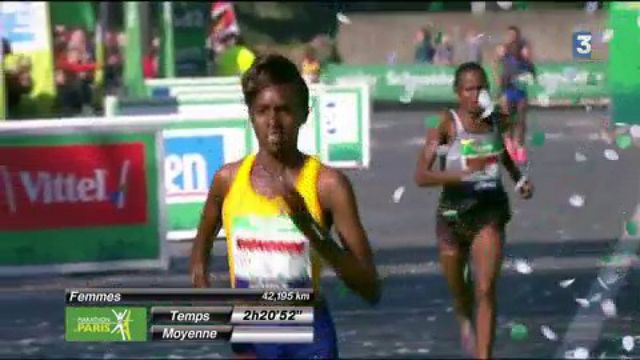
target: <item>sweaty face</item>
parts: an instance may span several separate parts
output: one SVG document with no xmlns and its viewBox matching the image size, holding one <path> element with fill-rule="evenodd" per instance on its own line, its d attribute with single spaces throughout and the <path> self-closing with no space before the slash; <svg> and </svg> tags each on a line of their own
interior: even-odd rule
<svg viewBox="0 0 640 360">
<path fill-rule="evenodd" d="M 255 98 L 251 107 L 251 118 L 254 129 L 260 148 L 267 151 L 272 155 L 277 156 L 296 149 L 299 129 L 306 119 L 307 115 L 307 104 L 302 104 L 300 100 L 300 95 L 296 93 L 295 85 L 289 84 L 282 85 L 274 85 L 264 88 Z"/>
<path fill-rule="evenodd" d="M 478 95 L 482 89 L 487 89 L 487 84 L 482 74 L 478 71 L 466 71 L 461 75 L 460 82 L 457 89 L 457 93 L 461 107 L 474 115 L 483 112 L 478 100 Z"/>
</svg>

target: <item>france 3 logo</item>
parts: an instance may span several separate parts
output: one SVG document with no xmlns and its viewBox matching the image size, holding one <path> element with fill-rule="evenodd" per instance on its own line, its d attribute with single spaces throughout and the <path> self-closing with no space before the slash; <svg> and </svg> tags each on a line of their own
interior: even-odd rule
<svg viewBox="0 0 640 360">
<path fill-rule="evenodd" d="M 578 32 L 574 32 L 572 38 L 572 50 L 574 59 L 591 59 L 592 51 L 592 41 L 593 37 L 591 32 L 583 31 Z"/>
</svg>

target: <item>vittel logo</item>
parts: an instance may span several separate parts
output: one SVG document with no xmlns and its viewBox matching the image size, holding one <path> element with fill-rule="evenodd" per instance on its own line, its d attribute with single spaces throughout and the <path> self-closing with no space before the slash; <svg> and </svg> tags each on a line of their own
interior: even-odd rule
<svg viewBox="0 0 640 360">
<path fill-rule="evenodd" d="M 4 183 L 6 202 L 11 213 L 19 211 L 20 204 L 18 199 L 26 199 L 31 205 L 47 205 L 77 203 L 88 203 L 111 202 L 118 209 L 124 208 L 126 204 L 126 190 L 130 164 L 130 160 L 123 160 L 119 167 L 119 174 L 110 174 L 108 170 L 102 168 L 94 169 L 89 175 L 85 174 L 81 175 L 69 172 L 33 171 L 22 171 L 12 174 L 8 166 L 0 166 L 0 180 Z M 117 188 L 108 189 L 108 183 L 109 176 L 118 176 Z M 20 195 L 20 191 L 25 192 Z"/>
</svg>

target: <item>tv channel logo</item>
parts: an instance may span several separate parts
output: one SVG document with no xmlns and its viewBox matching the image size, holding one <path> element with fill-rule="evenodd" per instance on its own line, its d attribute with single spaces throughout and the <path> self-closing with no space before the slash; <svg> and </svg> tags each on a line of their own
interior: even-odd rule
<svg viewBox="0 0 640 360">
<path fill-rule="evenodd" d="M 582 31 L 580 32 L 574 32 L 572 38 L 572 49 L 574 59 L 591 59 L 592 49 L 592 41 L 593 37 L 591 32 Z"/>
</svg>

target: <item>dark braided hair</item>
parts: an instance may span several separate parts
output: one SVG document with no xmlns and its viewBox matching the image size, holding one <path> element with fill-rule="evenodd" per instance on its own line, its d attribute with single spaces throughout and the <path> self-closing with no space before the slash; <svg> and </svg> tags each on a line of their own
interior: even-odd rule
<svg viewBox="0 0 640 360">
<path fill-rule="evenodd" d="M 462 64 L 456 69 L 454 78 L 454 82 L 453 86 L 455 92 L 458 88 L 463 74 L 467 72 L 474 71 L 480 73 L 488 88 L 489 84 L 488 77 L 483 67 L 479 64 L 475 62 L 467 62 Z"/>
</svg>

